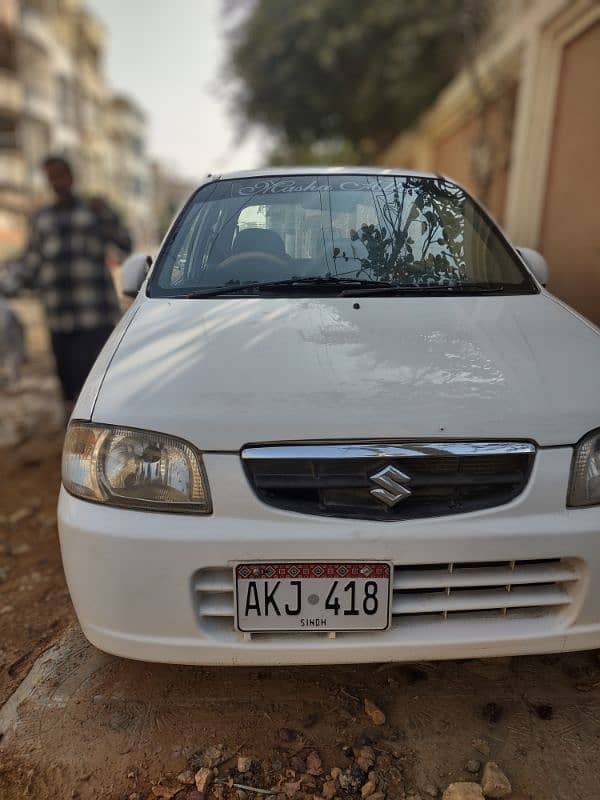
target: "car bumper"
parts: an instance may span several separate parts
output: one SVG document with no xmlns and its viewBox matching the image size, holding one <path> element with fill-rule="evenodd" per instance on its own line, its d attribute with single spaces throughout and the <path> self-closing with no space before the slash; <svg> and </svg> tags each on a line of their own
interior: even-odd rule
<svg viewBox="0 0 600 800">
<path fill-rule="evenodd" d="M 86 637 L 100 649 L 128 658 L 186 664 L 222 665 L 303 664 L 395 661 L 511 655 L 584 649 L 600 647 L 600 508 L 566 509 L 565 502 L 571 454 L 569 447 L 539 450 L 530 484 L 518 499 L 500 508 L 441 518 L 382 523 L 304 515 L 282 511 L 264 505 L 252 494 L 237 454 L 206 454 L 205 459 L 215 512 L 208 517 L 121 510 L 79 500 L 62 490 L 59 503 L 59 528 L 65 573 L 79 620 Z M 384 632 L 338 634 L 314 633 L 245 635 L 236 631 L 233 623 L 232 564 L 243 561 L 307 561 L 385 560 L 393 562 L 398 573 L 415 565 L 430 565 L 438 571 L 459 564 L 495 569 L 498 565 L 531 564 L 544 570 L 548 561 L 565 565 L 572 574 L 568 582 L 541 582 L 535 592 L 560 591 L 562 602 L 538 607 L 534 601 L 524 608 L 479 608 L 475 598 L 488 595 L 470 594 L 456 613 L 423 613 L 423 609 L 394 616 L 391 628 Z M 210 609 L 201 590 L 203 576 L 208 576 L 224 599 L 231 596 L 231 614 L 225 601 Z M 484 591 L 495 591 L 488 578 Z"/>
</svg>

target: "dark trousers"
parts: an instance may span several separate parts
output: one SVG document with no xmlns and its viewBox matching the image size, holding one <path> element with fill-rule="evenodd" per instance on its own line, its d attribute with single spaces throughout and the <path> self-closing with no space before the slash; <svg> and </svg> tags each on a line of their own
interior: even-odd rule
<svg viewBox="0 0 600 800">
<path fill-rule="evenodd" d="M 78 396 L 90 370 L 103 346 L 113 330 L 113 326 L 109 325 L 88 330 L 82 330 L 66 333 L 58 332 L 51 335 L 52 347 L 56 363 L 57 373 L 61 384 L 64 400 L 68 403 L 74 403 Z"/>
</svg>

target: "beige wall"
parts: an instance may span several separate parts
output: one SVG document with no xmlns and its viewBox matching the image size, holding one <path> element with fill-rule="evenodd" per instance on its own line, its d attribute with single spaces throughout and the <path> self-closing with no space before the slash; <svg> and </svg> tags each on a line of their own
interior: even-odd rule
<svg viewBox="0 0 600 800">
<path fill-rule="evenodd" d="M 514 86 L 486 106 L 485 110 L 464 122 L 455 130 L 433 143 L 432 157 L 434 170 L 445 174 L 462 184 L 468 191 L 479 198 L 498 221 L 503 223 L 507 188 L 510 148 L 514 118 L 516 88 Z"/>
<path fill-rule="evenodd" d="M 550 265 L 550 290 L 600 325 L 600 21 L 586 31 L 567 44 L 563 53 L 558 90 L 539 245 Z"/>
<path fill-rule="evenodd" d="M 529 0 L 486 41 L 473 66 L 457 75 L 411 130 L 400 135 L 379 160 L 381 164 L 444 172 L 459 181 L 485 204 L 495 218 L 499 220 L 514 243 L 542 250 L 550 265 L 549 289 L 600 326 L 600 0 Z M 498 99 L 488 104 L 486 136 L 481 136 L 481 94 Z M 487 192 L 482 178 L 491 158 L 492 170 Z M 491 149 L 481 145 L 488 138 L 492 143 Z"/>
</svg>

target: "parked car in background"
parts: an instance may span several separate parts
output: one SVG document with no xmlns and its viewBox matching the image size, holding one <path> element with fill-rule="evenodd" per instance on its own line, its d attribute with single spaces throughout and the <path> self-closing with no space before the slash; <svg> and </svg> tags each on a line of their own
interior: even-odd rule
<svg viewBox="0 0 600 800">
<path fill-rule="evenodd" d="M 515 249 L 481 207 L 463 189 L 441 176 L 374 169 L 309 168 L 247 172 L 206 180 L 191 197 L 170 230 L 150 271 L 144 255 L 131 257 L 121 272 L 124 290 L 137 297 L 100 356 L 78 401 L 66 436 L 59 513 L 60 538 L 68 585 L 85 635 L 102 650 L 133 658 L 195 664 L 291 664 L 458 658 L 600 647 L 600 332 L 545 290 L 545 263 L 539 254 Z"/>
</svg>

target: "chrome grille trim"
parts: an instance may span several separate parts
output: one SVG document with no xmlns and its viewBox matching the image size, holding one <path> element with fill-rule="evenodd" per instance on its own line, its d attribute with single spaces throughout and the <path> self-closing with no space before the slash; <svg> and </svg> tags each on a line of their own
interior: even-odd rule
<svg viewBox="0 0 600 800">
<path fill-rule="evenodd" d="M 267 505 L 298 513 L 389 522 L 465 513 L 504 505 L 520 495 L 527 485 L 537 450 L 532 443 L 523 441 L 473 441 L 447 442 L 280 444 L 245 447 L 241 453 L 245 473 L 258 498 Z M 385 486 L 385 476 L 396 477 L 392 486 Z"/>
<path fill-rule="evenodd" d="M 505 454 L 534 454 L 536 449 L 532 443 L 516 441 L 480 442 L 448 442 L 390 443 L 320 444 L 247 446 L 240 452 L 243 460 L 264 459 L 318 459 L 407 458 L 430 456 L 489 456 Z"/>
</svg>

